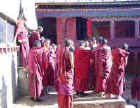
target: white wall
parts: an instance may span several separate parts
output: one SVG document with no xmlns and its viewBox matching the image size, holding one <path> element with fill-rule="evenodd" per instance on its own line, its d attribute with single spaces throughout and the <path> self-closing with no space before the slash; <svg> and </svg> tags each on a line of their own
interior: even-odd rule
<svg viewBox="0 0 140 108">
<path fill-rule="evenodd" d="M 0 3 L 0 13 L 2 13 L 10 18 L 16 22 L 19 14 L 20 6 L 20 1 L 21 1 L 21 7 L 23 8 L 24 14 L 27 20 L 27 21 L 26 23 L 29 29 L 37 29 L 37 23 L 35 11 L 35 0 L 5 0 L 1 0 Z"/>
<path fill-rule="evenodd" d="M 14 102 L 17 95 L 18 95 L 17 92 L 17 53 L 15 52 L 11 53 L 1 53 L 0 56 L 0 61 L 1 59 L 0 66 L 1 66 L 0 73 L 0 82 L 1 98 L 2 106 L 0 107 L 5 108 L 10 108 L 13 103 Z"/>
<path fill-rule="evenodd" d="M 20 4 L 19 6 L 20 0 L 1 0 L 0 3 L 0 12 L 3 13 L 11 18 L 15 21 L 16 21 L 19 13 L 19 8 Z"/>
</svg>

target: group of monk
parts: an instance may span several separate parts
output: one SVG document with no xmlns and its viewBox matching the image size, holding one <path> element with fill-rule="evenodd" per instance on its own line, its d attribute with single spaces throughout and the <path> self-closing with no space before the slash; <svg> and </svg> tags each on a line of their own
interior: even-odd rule
<svg viewBox="0 0 140 108">
<path fill-rule="evenodd" d="M 80 41 L 79 44 L 75 48 L 73 41 L 69 39 L 64 40 L 64 46 L 58 45 L 53 44 L 55 43 L 51 43 L 51 40 L 42 38 L 41 39 L 40 34 L 44 28 L 40 27 L 39 26 L 38 30 L 31 32 L 29 39 L 22 31 L 18 34 L 17 38 L 20 43 L 21 49 L 23 66 L 28 68 L 28 78 L 29 84 L 28 82 L 29 93 L 33 101 L 40 101 L 40 98 L 49 85 L 55 86 L 56 90 L 58 93 L 58 104 L 59 108 L 72 108 L 72 104 L 73 98 L 72 96 L 73 92 L 73 88 L 76 92 L 76 95 L 81 96 L 86 96 L 85 90 L 87 92 L 90 88 L 94 89 L 94 92 L 98 93 L 106 98 L 111 98 L 111 94 L 114 94 L 118 99 L 120 95 L 121 96 L 124 90 L 124 84 L 125 78 L 124 76 L 125 72 L 125 68 L 127 64 L 127 59 L 129 54 L 128 49 L 128 44 L 123 44 L 121 48 L 117 48 L 113 49 L 107 44 L 108 42 L 106 38 L 100 37 L 97 39 L 94 37 L 89 40 L 84 41 Z M 26 41 L 29 40 L 29 43 Z"/>
<path fill-rule="evenodd" d="M 100 37 L 97 39 L 94 37 L 89 40 L 84 40 L 79 42 L 79 45 L 74 45 L 74 42 L 70 39 L 65 39 L 63 46 L 52 43 L 51 44 L 51 40 L 40 37 L 40 33 L 43 31 L 43 27 L 38 27 L 38 29 L 31 32 L 30 37 L 24 27 L 18 27 L 23 30 L 17 30 L 16 35 L 18 41 L 20 46 L 21 52 L 21 63 L 23 67 L 28 68 L 28 81 L 29 94 L 33 101 L 40 101 L 40 97 L 45 94 L 44 93 L 49 85 L 55 86 L 57 92 L 58 100 L 58 104 L 59 108 L 72 108 L 73 94 L 73 90 L 75 90 L 77 96 L 84 96 L 88 95 L 84 92 L 92 88 L 94 92 L 98 93 L 106 98 L 111 98 L 111 94 L 114 94 L 117 98 L 123 94 L 124 88 L 125 77 L 124 76 L 125 72 L 125 68 L 127 64 L 127 59 L 129 55 L 128 48 L 128 44 L 123 44 L 121 48 L 117 48 L 111 49 L 106 38 Z"/>
</svg>

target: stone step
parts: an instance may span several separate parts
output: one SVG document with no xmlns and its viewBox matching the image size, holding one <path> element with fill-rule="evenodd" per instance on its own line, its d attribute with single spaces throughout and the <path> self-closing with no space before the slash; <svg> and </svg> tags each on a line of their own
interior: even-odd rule
<svg viewBox="0 0 140 108">
<path fill-rule="evenodd" d="M 87 96 L 83 97 L 79 97 L 75 95 L 74 96 L 73 108 L 125 108 L 125 100 L 123 98 L 117 99 L 107 99 L 99 97 L 97 94 L 93 94 L 93 93 Z M 42 97 L 43 101 L 41 102 L 35 102 L 31 101 L 29 96 L 26 96 L 19 99 L 17 99 L 17 101 L 13 106 L 13 108 L 58 108 L 57 103 L 57 93 L 55 92 L 51 92 L 46 96 Z"/>
<path fill-rule="evenodd" d="M 90 94 L 90 95 L 86 97 L 82 97 L 76 98 L 74 100 L 74 108 L 125 108 L 125 104 L 126 104 L 124 99 L 123 98 L 115 99 L 116 98 L 112 99 L 114 98 L 110 99 L 107 99 L 99 97 L 97 94 Z"/>
<path fill-rule="evenodd" d="M 126 105 L 126 107 L 124 108 L 137 108 L 133 105 Z"/>
</svg>

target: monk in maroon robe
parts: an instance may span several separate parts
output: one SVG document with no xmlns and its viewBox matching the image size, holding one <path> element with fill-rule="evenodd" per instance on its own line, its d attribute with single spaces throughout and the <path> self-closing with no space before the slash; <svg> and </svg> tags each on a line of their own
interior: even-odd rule
<svg viewBox="0 0 140 108">
<path fill-rule="evenodd" d="M 30 47 L 29 49 L 29 43 L 28 38 L 26 33 L 21 32 L 17 35 L 17 39 L 20 44 L 20 57 L 21 63 L 23 67 L 26 67 L 28 63 L 27 64 L 28 59 L 28 55 Z"/>
<path fill-rule="evenodd" d="M 96 80 L 95 71 L 95 65 L 94 61 L 95 63 L 94 56 L 94 51 L 97 47 L 97 41 L 95 37 L 91 37 L 90 42 L 90 46 L 92 53 L 91 59 L 92 57 L 91 61 L 90 59 L 91 63 L 89 77 L 89 88 L 91 89 L 95 89 Z"/>
<path fill-rule="evenodd" d="M 43 29 L 40 25 L 37 30 L 34 30 L 31 34 L 29 38 L 29 42 L 30 48 L 32 47 L 35 40 L 37 40 L 41 41 L 40 33 L 44 30 Z"/>
<path fill-rule="evenodd" d="M 127 43 L 126 45 L 125 43 L 123 48 L 117 48 L 112 50 L 113 62 L 113 63 L 110 75 L 107 82 L 107 87 L 106 91 L 109 95 L 107 95 L 107 98 L 110 98 L 110 93 L 111 94 L 117 95 L 116 96 L 116 98 L 120 98 L 118 97 L 121 96 L 123 93 L 124 89 L 124 85 L 125 77 L 124 78 L 125 72 L 125 68 L 127 64 L 127 60 L 129 53 L 127 50 L 128 48 Z"/>
<path fill-rule="evenodd" d="M 18 18 L 16 25 L 16 29 L 14 41 L 16 41 L 17 37 L 17 35 L 21 33 L 22 31 L 22 33 L 27 35 L 28 33 L 28 31 L 25 25 L 25 21 L 26 21 L 22 13 Z"/>
<path fill-rule="evenodd" d="M 44 92 L 42 93 L 47 94 L 48 90 L 48 85 L 50 85 L 50 78 L 49 80 L 50 76 L 50 65 L 49 61 L 51 49 L 50 51 L 50 40 L 48 39 L 47 38 L 44 42 L 44 46 L 43 49 L 44 47 L 45 56 L 43 57 L 46 62 L 43 64 L 44 70 L 43 80 L 43 84 L 44 90 L 43 89 Z"/>
<path fill-rule="evenodd" d="M 40 101 L 40 99 L 39 99 L 41 95 L 43 87 L 42 81 L 44 72 L 44 69 L 43 64 L 45 63 L 44 58 L 45 57 L 44 53 L 44 49 L 40 47 L 42 46 L 41 45 L 40 41 L 36 40 L 33 45 L 33 46 L 30 51 L 29 53 L 28 64 L 29 73 L 28 74 L 28 79 L 29 83 L 28 85 L 29 89 L 29 93 L 31 97 L 31 99 L 35 100 L 36 101 Z"/>
<path fill-rule="evenodd" d="M 103 39 L 101 44 L 95 49 L 95 69 L 96 83 L 95 88 L 96 92 L 97 92 L 101 93 L 101 97 L 103 95 L 106 89 L 106 81 L 111 71 L 112 63 L 112 58 L 111 49 L 107 44 L 107 40 L 105 39 Z"/>
<path fill-rule="evenodd" d="M 136 74 L 134 78 L 132 79 L 131 84 L 131 93 L 132 99 L 134 99 L 139 100 L 140 98 L 140 81 L 139 74 Z"/>
<path fill-rule="evenodd" d="M 89 87 L 87 86 L 89 86 L 88 81 L 89 80 L 88 77 L 90 66 L 91 50 L 88 49 L 90 48 L 86 49 L 88 48 L 84 49 L 86 48 L 82 45 L 78 48 L 76 48 L 74 53 L 75 57 L 75 71 L 74 84 L 74 88 L 77 92 L 77 95 L 83 96 L 85 95 L 84 91 L 87 91 Z M 84 42 L 83 44 L 85 44 Z"/>
<path fill-rule="evenodd" d="M 56 57 L 56 45 L 52 44 L 54 45 L 51 45 L 51 49 L 49 58 L 49 62 L 50 68 L 49 67 L 50 75 L 50 79 L 49 77 L 50 83 L 50 85 L 55 85 L 55 83 L 57 75 L 57 70 Z"/>
<path fill-rule="evenodd" d="M 60 46 L 57 51 L 59 52 L 57 52 L 58 56 L 57 54 L 58 71 L 57 87 L 57 89 L 56 87 L 58 94 L 58 108 L 72 108 L 72 104 L 73 98 L 72 94 L 73 88 L 73 84 L 74 70 L 74 66 L 73 51 L 72 53 L 70 46 L 71 48 L 72 41 L 70 40 L 65 40 L 65 47 L 63 48 L 64 47 L 60 48 Z"/>
</svg>

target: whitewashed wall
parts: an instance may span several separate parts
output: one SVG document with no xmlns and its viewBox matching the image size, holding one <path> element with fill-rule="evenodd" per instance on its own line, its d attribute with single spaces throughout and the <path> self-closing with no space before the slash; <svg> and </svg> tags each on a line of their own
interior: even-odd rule
<svg viewBox="0 0 140 108">
<path fill-rule="evenodd" d="M 15 99 L 17 95 L 17 53 L 15 52 L 11 53 L 1 53 L 0 56 L 0 61 L 1 59 L 0 65 L 1 69 L 0 70 L 0 82 L 1 98 L 1 107 L 4 108 L 10 108 L 15 100 Z"/>
<path fill-rule="evenodd" d="M 7 16 L 16 22 L 19 14 L 20 8 L 21 7 L 22 7 L 24 12 L 25 18 L 26 16 L 27 21 L 26 23 L 28 28 L 31 29 L 37 29 L 37 23 L 35 11 L 35 0 L 1 0 L 0 3 L 0 13 L 2 13 L 6 16 Z M 21 6 L 20 5 L 21 2 Z"/>
</svg>

